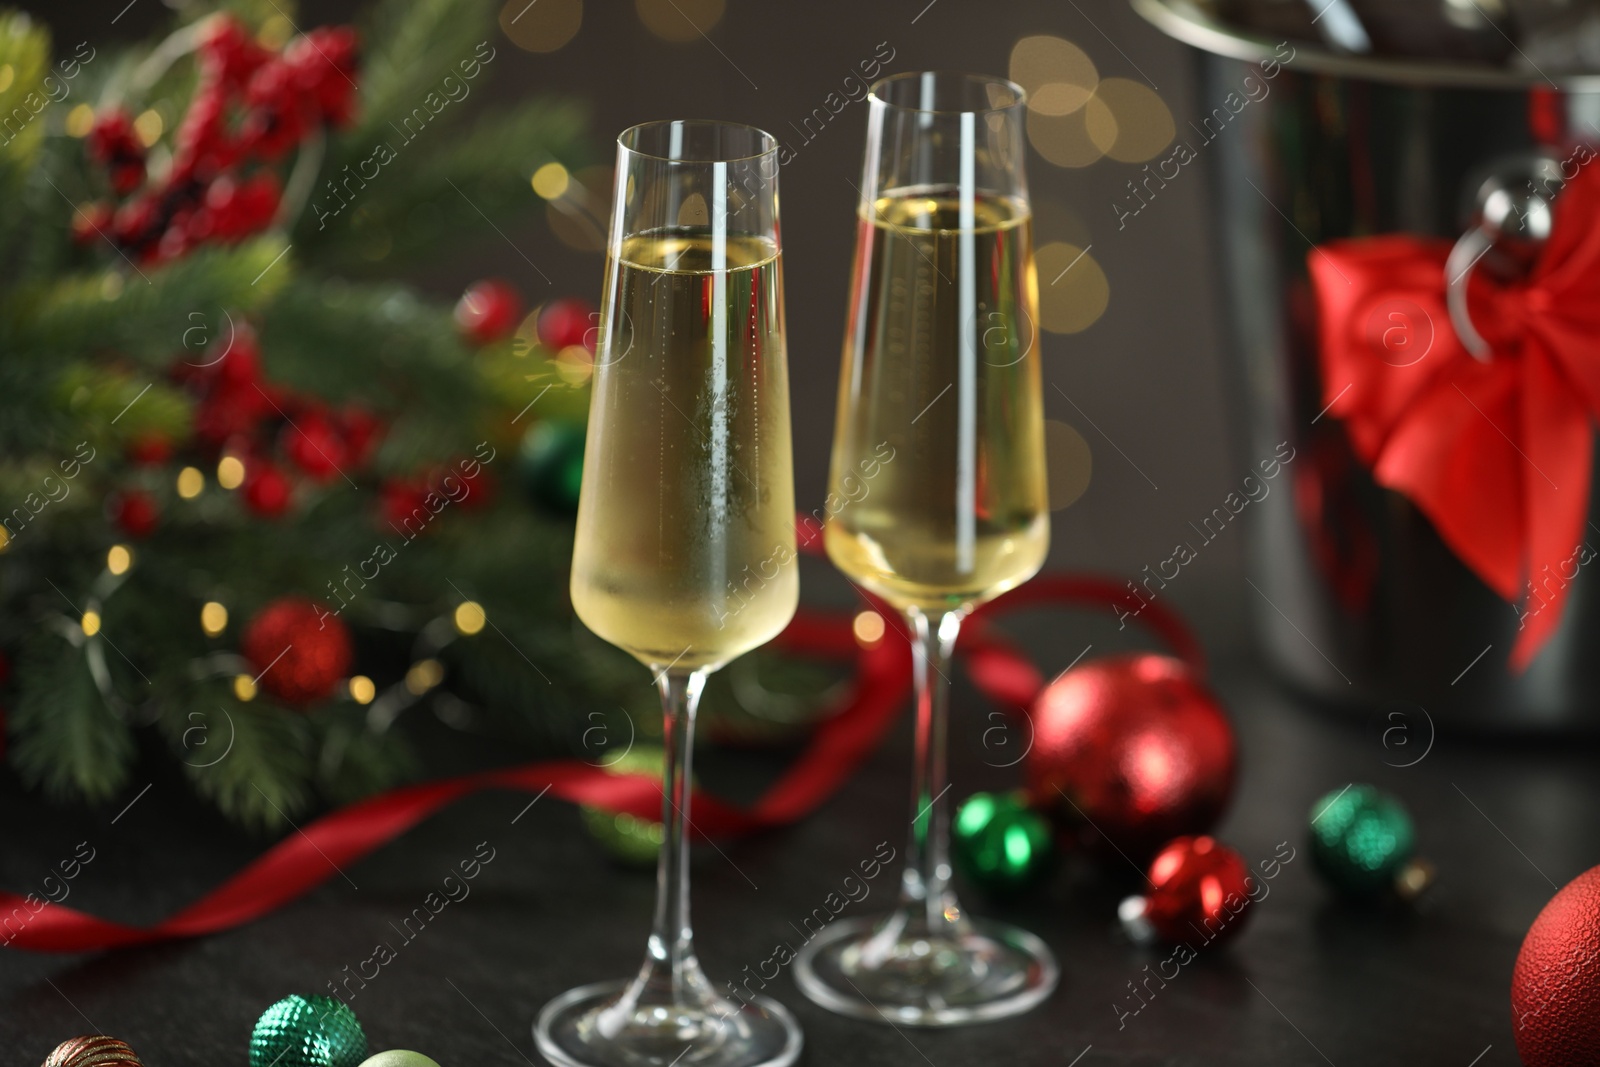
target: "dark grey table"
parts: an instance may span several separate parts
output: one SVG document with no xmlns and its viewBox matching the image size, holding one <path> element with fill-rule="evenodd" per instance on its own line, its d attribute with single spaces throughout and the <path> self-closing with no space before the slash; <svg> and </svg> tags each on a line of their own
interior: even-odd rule
<svg viewBox="0 0 1600 1067">
<path fill-rule="evenodd" d="M 1018 1020 L 946 1032 L 902 1030 L 837 1018 L 803 1000 L 786 973 L 772 987 L 806 1027 L 808 1064 L 1043 1064 L 1416 1065 L 1516 1064 L 1507 990 L 1521 934 L 1557 887 L 1600 860 L 1600 781 L 1594 750 L 1562 745 L 1520 747 L 1453 737 L 1445 723 L 1426 759 L 1402 769 L 1423 750 L 1425 724 L 1415 723 L 1409 748 L 1383 743 L 1387 721 L 1356 721 L 1303 707 L 1245 666 L 1221 671 L 1219 686 L 1239 726 L 1243 749 L 1241 790 L 1219 834 L 1254 863 L 1287 839 L 1301 849 L 1233 945 L 1205 952 L 1131 1016 L 1128 984 L 1162 956 L 1128 943 L 1115 929 L 1115 903 L 1129 890 L 1134 872 L 1068 863 L 1045 892 L 1009 907 L 968 902 L 1028 926 L 1053 946 L 1065 971 L 1060 990 L 1041 1008 Z M 544 1000 L 577 983 L 620 976 L 636 966 L 648 922 L 653 878 L 616 868 L 585 835 L 572 808 L 547 797 L 512 824 L 530 797 L 499 792 L 465 800 L 273 916 L 219 937 L 101 955 L 57 957 L 11 952 L 0 958 L 0 1064 L 35 1065 L 62 1038 L 98 1030 L 128 1039 L 151 1067 L 243 1065 L 251 1023 L 267 1004 L 288 992 L 319 992 L 370 956 L 377 942 L 400 943 L 396 925 L 482 840 L 497 850 L 462 901 L 451 904 L 352 999 L 375 1048 L 416 1048 L 449 1067 L 535 1062 L 529 1023 Z M 69 903 L 121 921 L 152 922 L 213 886 L 265 847 L 200 810 L 177 780 L 162 779 L 112 826 L 123 799 L 101 811 L 52 807 L 6 780 L 0 885 L 25 893 L 85 839 L 98 853 L 74 883 Z M 908 733 L 903 723 L 894 740 L 821 812 L 794 830 L 697 851 L 694 874 L 701 955 L 719 982 L 762 959 L 882 840 L 902 848 Z M 1420 912 L 1362 910 L 1339 904 L 1317 880 L 1301 842 L 1307 809 L 1319 794 L 1358 779 L 1401 794 L 1417 819 L 1422 850 L 1440 866 L 1441 882 Z M 976 697 L 960 694 L 952 741 L 956 794 L 1015 783 L 1014 773 L 984 766 Z M 701 760 L 703 782 L 726 793 L 749 795 L 784 757 L 710 751 Z M 858 910 L 888 902 L 893 875 L 884 875 Z"/>
</svg>

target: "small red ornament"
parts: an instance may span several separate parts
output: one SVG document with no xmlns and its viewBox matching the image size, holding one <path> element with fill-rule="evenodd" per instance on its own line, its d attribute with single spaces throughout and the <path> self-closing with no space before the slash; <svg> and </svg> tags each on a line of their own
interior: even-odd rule
<svg viewBox="0 0 1600 1067">
<path fill-rule="evenodd" d="M 1106 657 L 1069 669 L 1044 688 L 1029 711 L 1035 739 L 1024 765 L 1034 803 L 1053 813 L 1068 836 L 1086 844 L 1101 844 L 1102 834 L 1117 850 L 1139 861 L 1176 836 L 1204 832 L 1214 825 L 1231 797 L 1237 768 L 1234 733 L 1218 702 L 1183 661 L 1163 655 L 1138 653 Z"/>
<path fill-rule="evenodd" d="M 428 488 L 424 483 L 413 479 L 390 479 L 380 487 L 380 511 L 384 522 L 407 539 L 412 539 L 426 531 L 434 515 L 428 506 Z"/>
<path fill-rule="evenodd" d="M 1535 919 L 1522 944 L 1514 968 L 1511 994 L 1513 1023 L 1518 1051 L 1525 1067 L 1589 1067 L 1600 1062 L 1600 865 L 1574 878 L 1550 900 Z"/>
<path fill-rule="evenodd" d="M 292 484 L 283 472 L 267 461 L 254 459 L 246 461 L 247 471 L 242 487 L 242 494 L 247 508 L 253 513 L 264 518 L 274 519 L 283 516 L 289 510 L 292 499 Z"/>
<path fill-rule="evenodd" d="M 1126 899 L 1118 911 L 1125 928 L 1138 940 L 1158 939 L 1167 944 L 1187 943 L 1194 947 L 1234 937 L 1242 927 L 1252 901 L 1248 868 L 1238 853 L 1209 836 L 1175 838 L 1156 855 L 1148 870 L 1149 894 Z"/>
<path fill-rule="evenodd" d="M 550 302 L 543 307 L 536 321 L 536 330 L 540 343 L 554 353 L 570 346 L 582 346 L 592 354 L 595 350 L 594 308 L 585 301 L 575 298 L 562 298 Z"/>
<path fill-rule="evenodd" d="M 259 675 L 259 687 L 286 703 L 300 707 L 327 697 L 349 670 L 353 656 L 349 631 L 332 609 L 308 598 L 290 595 L 271 602 L 247 624 L 241 639 L 241 652 Z"/>
<path fill-rule="evenodd" d="M 159 509 L 153 496 L 147 492 L 135 489 L 115 493 L 108 501 L 109 516 L 120 531 L 130 538 L 142 539 L 154 532 L 159 522 Z"/>
<path fill-rule="evenodd" d="M 478 346 L 487 345 L 512 333 L 520 320 L 521 302 L 516 290 L 507 282 L 495 278 L 477 282 L 467 289 L 455 307 L 454 315 L 457 326 L 465 337 Z"/>
<path fill-rule="evenodd" d="M 174 445 L 171 439 L 166 435 L 157 431 L 151 431 L 139 435 L 131 439 L 126 446 L 126 455 L 130 462 L 139 466 L 159 466 L 167 462 L 173 455 Z"/>
<path fill-rule="evenodd" d="M 314 481 L 327 482 L 339 476 L 348 460 L 346 441 L 327 416 L 320 411 L 312 410 L 303 413 L 283 429 L 282 441 L 284 452 L 294 465 Z"/>
</svg>

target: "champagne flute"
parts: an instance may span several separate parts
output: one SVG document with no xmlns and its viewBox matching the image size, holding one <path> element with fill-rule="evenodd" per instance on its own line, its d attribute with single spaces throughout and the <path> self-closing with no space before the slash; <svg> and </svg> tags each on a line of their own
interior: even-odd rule
<svg viewBox="0 0 1600 1067">
<path fill-rule="evenodd" d="M 560 1067 L 783 1067 L 798 1057 L 802 1034 L 789 1012 L 770 999 L 719 997 L 697 960 L 690 921 L 688 875 L 692 736 L 696 706 L 708 673 L 775 637 L 794 615 L 798 594 L 777 193 L 777 141 L 752 127 L 711 121 L 667 121 L 634 126 L 620 136 L 604 293 L 571 579 L 574 610 L 592 631 L 641 660 L 653 674 L 664 709 L 663 838 L 653 927 L 643 965 L 633 979 L 576 988 L 545 1005 L 534 1028 L 539 1052 Z"/>
<path fill-rule="evenodd" d="M 946 728 L 950 657 L 962 619 L 974 606 L 1029 579 L 1043 563 L 1049 540 L 1039 359 L 1034 349 L 1038 297 L 1023 160 L 1023 91 L 1008 80 L 931 72 L 892 76 L 873 85 L 831 471 L 831 496 L 844 502 L 824 529 L 827 553 L 843 573 L 903 612 L 912 644 L 916 710 L 912 821 L 898 907 L 885 918 L 833 923 L 800 950 L 796 981 L 813 1001 L 844 1014 L 923 1026 L 954 1025 L 1013 1015 L 1040 1003 L 1057 984 L 1058 967 L 1044 943 L 1024 930 L 967 916 L 950 884 Z"/>
</svg>

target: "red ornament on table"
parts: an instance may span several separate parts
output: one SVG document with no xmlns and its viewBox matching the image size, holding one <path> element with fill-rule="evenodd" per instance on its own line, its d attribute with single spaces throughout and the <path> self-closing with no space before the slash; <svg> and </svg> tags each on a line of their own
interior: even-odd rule
<svg viewBox="0 0 1600 1067">
<path fill-rule="evenodd" d="M 1034 803 L 1055 815 L 1068 837 L 1093 846 L 1103 838 L 1137 862 L 1174 837 L 1207 831 L 1216 823 L 1232 794 L 1236 771 L 1236 748 L 1232 728 L 1216 699 L 1182 660 L 1150 652 L 1105 657 L 1070 669 L 1044 688 L 1029 711 L 1035 739 L 1024 765 Z"/>
<path fill-rule="evenodd" d="M 247 624 L 241 639 L 240 651 L 258 673 L 258 684 L 262 689 L 290 705 L 303 706 L 329 696 L 349 669 L 354 655 L 348 630 L 331 608 L 305 597 L 289 596 L 272 601 Z"/>
<path fill-rule="evenodd" d="M 476 345 L 483 346 L 510 335 L 516 329 L 521 313 L 521 301 L 515 289 L 507 282 L 497 279 L 488 279 L 476 283 L 467 289 L 456 305 L 454 315 L 457 326 L 465 337 Z"/>
<path fill-rule="evenodd" d="M 1125 929 L 1137 940 L 1158 939 L 1167 944 L 1203 942 L 1207 944 L 1235 936 L 1242 927 L 1251 902 L 1248 868 L 1237 852 L 1206 835 L 1176 838 L 1164 847 L 1151 862 L 1147 876 L 1150 891 L 1145 896 L 1127 898 L 1118 910 Z"/>
<path fill-rule="evenodd" d="M 1513 1024 L 1518 1051 L 1525 1067 L 1591 1067 L 1600 1062 L 1600 865 L 1578 876 L 1557 893 L 1536 917 L 1523 942 L 1514 967 L 1511 994 Z"/>
<path fill-rule="evenodd" d="M 160 513 L 154 498 L 151 494 L 142 490 L 126 490 L 114 494 L 108 502 L 108 508 L 112 521 L 122 533 L 131 538 L 142 539 L 153 533 L 159 522 Z"/>
</svg>

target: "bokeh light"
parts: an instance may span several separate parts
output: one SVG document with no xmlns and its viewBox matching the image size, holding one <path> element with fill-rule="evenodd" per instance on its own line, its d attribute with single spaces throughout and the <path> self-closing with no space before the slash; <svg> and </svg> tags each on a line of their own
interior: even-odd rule
<svg viewBox="0 0 1600 1067">
<path fill-rule="evenodd" d="M 365 705 L 370 703 L 376 697 L 376 688 L 373 680 L 364 675 L 355 675 L 349 679 L 348 688 L 351 698 L 358 704 Z"/>
<path fill-rule="evenodd" d="M 698 39 L 719 22 L 725 11 L 725 0 L 636 0 L 636 7 L 639 17 L 649 32 L 668 42 L 685 43 Z"/>
<path fill-rule="evenodd" d="M 83 613 L 80 625 L 85 636 L 93 637 L 101 630 L 101 615 L 96 611 L 90 610 Z"/>
<path fill-rule="evenodd" d="M 438 684 L 443 680 L 444 672 L 442 664 L 436 659 L 428 658 L 413 664 L 406 673 L 404 680 L 405 687 L 413 696 L 421 696 Z"/>
<path fill-rule="evenodd" d="M 1092 455 L 1088 442 L 1073 426 L 1058 420 L 1045 420 L 1045 434 L 1048 498 L 1051 511 L 1066 508 L 1081 498 L 1089 486 L 1092 474 Z"/>
<path fill-rule="evenodd" d="M 119 544 L 111 546 L 107 554 L 107 570 L 113 575 L 121 575 L 127 572 L 132 566 L 133 558 L 130 549 L 124 545 Z"/>
<path fill-rule="evenodd" d="M 484 628 L 486 621 L 486 614 L 481 605 L 473 601 L 464 601 L 455 608 L 453 618 L 454 624 L 458 632 L 463 635 L 469 636 L 477 634 Z"/>
<path fill-rule="evenodd" d="M 200 620 L 203 632 L 208 636 L 215 637 L 224 632 L 228 624 L 229 614 L 225 606 L 219 602 L 213 601 L 208 601 L 201 607 Z"/>
<path fill-rule="evenodd" d="M 233 684 L 233 689 L 235 697 L 242 702 L 248 702 L 254 699 L 257 693 L 257 684 L 249 675 L 240 673 L 234 677 Z"/>
<path fill-rule="evenodd" d="M 244 463 L 238 456 L 226 455 L 219 461 L 216 473 L 218 485 L 225 490 L 237 489 L 244 481 L 246 470 Z"/>
<path fill-rule="evenodd" d="M 1104 157 L 1104 151 L 1089 134 L 1087 115 L 1089 108 L 1085 107 L 1065 115 L 1053 116 L 1030 110 L 1026 119 L 1026 130 L 1029 142 L 1042 158 L 1054 165 L 1067 168 L 1081 168 L 1089 166 Z"/>
<path fill-rule="evenodd" d="M 864 647 L 870 647 L 877 644 L 883 637 L 886 631 L 885 621 L 876 611 L 866 610 L 856 615 L 853 621 L 852 628 L 856 641 Z"/>
<path fill-rule="evenodd" d="M 1085 108 L 1087 132 L 1094 145 L 1107 156 L 1120 162 L 1137 163 L 1152 159 L 1170 144 L 1176 132 L 1172 114 L 1158 94 L 1142 82 L 1115 77 L 1103 79 Z"/>
<path fill-rule="evenodd" d="M 196 497 L 203 491 L 205 482 L 204 475 L 198 468 L 191 466 L 186 466 L 179 473 L 176 480 L 176 491 L 180 497 L 187 500 Z"/>
<path fill-rule="evenodd" d="M 552 161 L 541 166 L 533 173 L 531 182 L 534 192 L 544 200 L 555 200 L 564 195 L 569 188 L 570 176 L 566 168 L 560 162 Z"/>
<path fill-rule="evenodd" d="M 68 113 L 65 123 L 66 132 L 71 136 L 78 138 L 85 137 L 93 127 L 95 117 L 93 109 L 88 103 L 81 103 L 74 106 Z"/>
<path fill-rule="evenodd" d="M 1036 257 L 1040 298 L 1040 318 L 1043 329 L 1052 333 L 1071 334 L 1086 329 L 1101 317 L 1109 302 L 1109 284 L 1103 270 L 1088 250 L 1067 242 L 1048 242 L 1037 250 Z"/>
<path fill-rule="evenodd" d="M 1097 69 L 1089 55 L 1071 41 L 1056 36 L 1039 35 L 1021 38 L 1012 48 L 1009 65 L 1010 79 L 1022 86 L 1028 95 L 1027 105 L 1031 112 L 1050 117 L 1065 116 L 1083 108 L 1094 92 L 1099 80 Z"/>
<path fill-rule="evenodd" d="M 509 0 L 500 10 L 499 25 L 514 45 L 527 51 L 538 53 L 554 52 L 567 44 L 577 33 L 582 24 L 583 8 L 582 0 Z"/>
<path fill-rule="evenodd" d="M 145 148 L 149 148 L 156 144 L 165 128 L 165 124 L 160 112 L 152 108 L 141 113 L 133 122 L 134 130 L 140 142 Z"/>
</svg>

